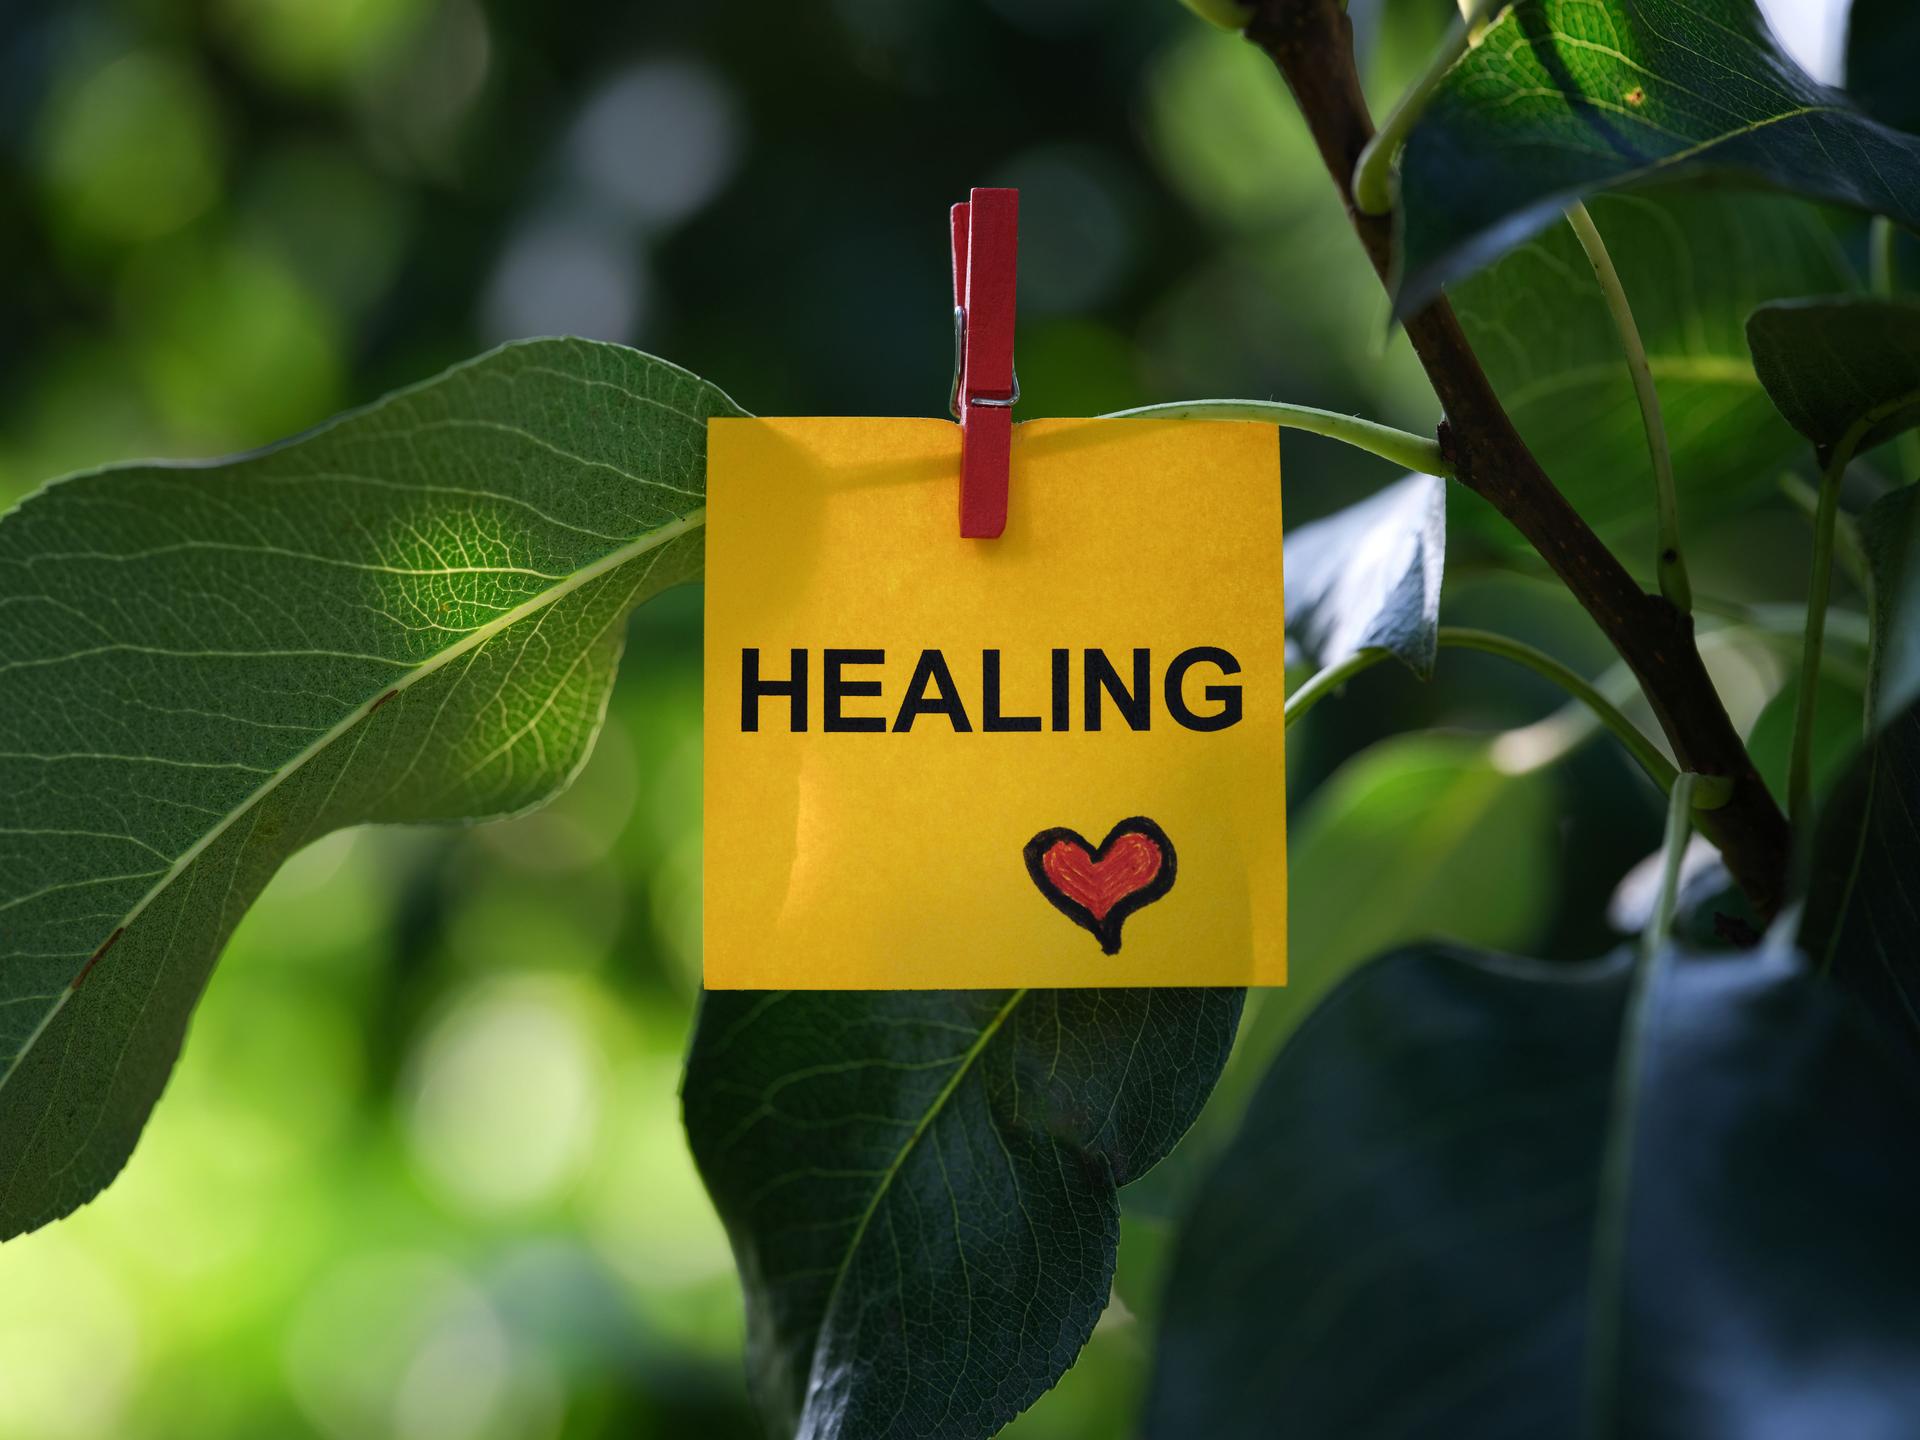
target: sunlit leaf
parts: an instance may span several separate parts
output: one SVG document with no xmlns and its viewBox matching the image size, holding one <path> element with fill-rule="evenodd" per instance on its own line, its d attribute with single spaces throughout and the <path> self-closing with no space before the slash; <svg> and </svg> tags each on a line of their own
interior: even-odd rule
<svg viewBox="0 0 1920 1440">
<path fill-rule="evenodd" d="M 1397 303 L 1406 311 L 1489 262 L 1558 217 L 1569 202 L 1596 190 L 1645 179 L 1711 174 L 1890 215 L 1909 225 L 1920 224 L 1920 140 L 1883 125 L 1808 77 L 1779 48 L 1752 0 L 1523 0 L 1505 12 L 1451 71 L 1409 137 L 1402 165 Z"/>
<path fill-rule="evenodd" d="M 1800 433 L 1821 448 L 1837 444 L 1857 424 L 1865 424 L 1855 448 L 1865 451 L 1920 423 L 1920 302 L 1856 296 L 1777 301 L 1757 308 L 1746 325 L 1757 374 L 1777 408 Z"/>
<path fill-rule="evenodd" d="M 1624 285 L 1659 393 L 1685 524 L 1695 527 L 1744 500 L 1770 493 L 1780 465 L 1804 453 L 1804 445 L 1773 408 L 1755 375 L 1744 326 L 1754 307 L 1770 299 L 1847 290 L 1854 276 L 1829 227 L 1815 208 L 1790 198 L 1661 188 L 1638 195 L 1597 197 L 1589 208 Z M 1450 296 L 1479 358 L 1530 448 L 1588 521 L 1601 528 L 1652 519 L 1655 492 L 1645 430 L 1618 332 L 1584 252 L 1569 225 L 1556 222 L 1485 270 L 1453 287 Z"/>
<path fill-rule="evenodd" d="M 1074 1360 L 1109 1300 L 1119 1229 L 1118 1190 L 1162 1159 L 1198 1113 L 1231 1046 L 1243 991 L 1090 989 L 1061 991 L 711 992 L 705 997 L 685 1083 L 686 1122 L 695 1156 L 734 1244 L 748 1305 L 750 1378 L 775 1433 L 819 1440 L 859 1437 L 987 1437 L 1048 1389 Z"/>
<path fill-rule="evenodd" d="M 356 822 L 466 819 L 520 811 L 554 794 L 581 764 L 601 719 L 628 612 L 649 595 L 700 572 L 706 417 L 739 412 L 720 392 L 673 366 L 615 346 L 544 340 L 505 348 L 283 446 L 212 465 L 136 465 L 79 476 L 44 489 L 0 522 L 0 883 L 0 1237 L 42 1225 L 90 1199 L 122 1166 L 169 1072 L 189 1017 L 228 933 L 282 860 L 317 836 Z"/>
<path fill-rule="evenodd" d="M 1445 548 L 1445 481 L 1416 473 L 1333 515 L 1294 530 L 1285 541 L 1284 567 L 1288 637 L 1306 662 L 1320 669 L 1367 649 L 1386 649 L 1424 679 L 1431 676 L 1437 652 L 1437 626 Z"/>
<path fill-rule="evenodd" d="M 1739 1440 L 1767 1431 L 1900 1437 L 1920 1404 L 1920 1334 L 1911 1303 L 1920 1275 L 1909 1200 L 1920 1180 L 1916 1081 L 1795 958 L 1776 952 L 1705 960 L 1669 950 L 1633 994 L 1626 959 L 1555 965 L 1424 947 L 1385 958 L 1354 977 L 1314 1015 L 1270 1070 L 1239 1137 L 1204 1186 L 1174 1258 L 1145 1433 L 1168 1440 L 1354 1436 L 1603 1435 Z"/>
</svg>

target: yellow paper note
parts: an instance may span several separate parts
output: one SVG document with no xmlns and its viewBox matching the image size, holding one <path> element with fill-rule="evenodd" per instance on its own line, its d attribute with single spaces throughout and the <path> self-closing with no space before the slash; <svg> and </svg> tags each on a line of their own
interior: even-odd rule
<svg viewBox="0 0 1920 1440">
<path fill-rule="evenodd" d="M 813 418 L 710 421 L 705 674 L 705 979 L 710 988 L 926 988 L 1284 984 L 1285 974 L 1284 656 L 1278 437 L 1274 426 L 1236 422 L 1042 419 L 1014 428 L 1007 532 L 995 541 L 958 536 L 959 427 L 939 420 Z"/>
</svg>

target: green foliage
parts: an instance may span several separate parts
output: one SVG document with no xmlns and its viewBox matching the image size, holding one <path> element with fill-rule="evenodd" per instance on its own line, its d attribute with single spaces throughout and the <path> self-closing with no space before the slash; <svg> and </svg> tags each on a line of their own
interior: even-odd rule
<svg viewBox="0 0 1920 1440">
<path fill-rule="evenodd" d="M 1798 939 L 1822 971 L 1851 992 L 1912 1052 L 1920 1055 L 1920 972 L 1915 953 L 1915 877 L 1920 868 L 1920 709 L 1912 706 L 1889 719 L 1838 783 L 1818 820 Z"/>
<path fill-rule="evenodd" d="M 1846 89 L 1868 114 L 1903 131 L 1920 131 L 1920 89 L 1914 85 L 1913 56 L 1920 51 L 1920 9 L 1904 0 L 1853 0 L 1848 9 L 1846 64 Z"/>
<path fill-rule="evenodd" d="M 1774 404 L 1795 428 L 1822 450 L 1835 447 L 1858 425 L 1854 450 L 1871 449 L 1920 423 L 1920 303 L 1858 296 L 1781 301 L 1761 306 L 1750 317 L 1747 328 L 1756 370 Z"/>
<path fill-rule="evenodd" d="M 44 1226 L 8 1248 L 0 1295 L 0 1432 L 738 1434 L 751 1424 L 735 1365 L 744 1296 L 750 1384 L 774 1432 L 1026 1439 L 1122 1432 L 1159 1336 L 1151 1434 L 1745 1434 L 1765 1426 L 1903 1434 L 1919 1398 L 1910 1069 L 1884 1057 L 1827 989 L 1779 952 L 1592 962 L 1599 896 L 1647 848 L 1642 794 L 1604 765 L 1549 769 L 1592 727 L 1563 716 L 1489 737 L 1537 699 L 1445 666 L 1435 684 L 1369 684 L 1295 727 L 1290 986 L 1233 990 L 708 995 L 685 1050 L 699 980 L 697 597 L 626 613 L 673 581 L 698 578 L 703 421 L 736 411 L 717 390 L 638 353 L 586 341 L 505 349 L 276 449 L 213 465 L 138 465 L 51 486 L 0 522 L 0 1235 Z M 48 214 L 13 251 L 0 488 L 61 466 L 140 452 L 206 452 L 308 424 L 460 349 L 532 273 L 633 299 L 610 323 L 742 377 L 784 414 L 936 408 L 945 378 L 945 313 L 914 187 L 869 187 L 855 209 L 747 249 L 795 212 L 781 186 L 733 186 L 728 224 L 672 237 L 652 183 L 724 181 L 732 138 L 702 168 L 644 173 L 594 146 L 604 13 L 501 28 L 493 8 L 412 0 L 213 24 L 63 58 L 2 189 Z M 1631 184 L 1591 204 L 1639 322 L 1670 431 L 1692 573 L 1742 628 L 1799 605 L 1805 527 L 1775 493 L 1781 466 L 1856 429 L 1870 444 L 1920 416 L 1920 331 L 1911 302 L 1850 296 L 1859 236 L 1799 194 L 1914 222 L 1911 7 L 1859 0 L 1849 71 L 1873 120 L 1784 61 L 1747 0 L 1528 0 L 1498 14 L 1415 126 L 1402 170 L 1401 304 L 1448 284 L 1464 329 L 1534 454 L 1589 521 L 1623 537 L 1653 514 L 1642 425 L 1614 323 L 1558 215 L 1571 197 Z M 1159 4 L 1123 19 L 1007 16 L 1035 74 L 1076 73 L 1075 86 L 1012 86 L 996 100 L 1010 134 L 1053 135 L 1005 158 L 1034 195 L 1022 323 L 1028 413 L 1116 408 L 1187 393 L 1277 396 L 1427 434 L 1439 415 L 1312 140 L 1258 50 Z M 1901 488 L 1857 517 L 1872 648 L 1820 670 L 1811 743 L 1821 825 L 1801 836 L 1801 942 L 1901 1045 L 1920 1048 L 1920 508 Z M 951 141 L 941 119 L 969 84 L 941 5 L 768 13 L 734 79 L 778 116 L 821 88 L 850 97 L 789 136 L 754 136 L 771 173 L 866 178 Z M 1385 654 L 1433 677 L 1447 537 L 1444 484 L 1415 475 L 1294 531 L 1284 557 L 1293 657 L 1326 668 Z M 1793 747 L 1795 689 L 1738 642 L 1708 649 L 1753 759 L 1777 794 Z M 1454 8 L 1415 0 L 1356 6 L 1368 92 L 1383 115 Z M 585 762 L 631 629 L 611 742 L 558 804 L 470 835 L 382 832 L 309 846 L 243 921 L 280 862 L 331 828 L 524 811 Z M 1289 512 L 1308 514 L 1379 483 L 1324 440 L 1288 441 Z M 1600 669 L 1584 620 L 1522 602 L 1471 617 Z M 50 1227 L 118 1171 L 167 1077 L 192 1014 L 197 1038 L 113 1198 Z M 676 104 L 730 106 L 721 60 L 674 68 Z M 1725 871 L 1702 853 L 1696 934 L 1713 934 Z M 1432 937 L 1553 959 L 1382 949 Z M 1095 73 L 1073 68 L 1098 24 L 1125 36 Z M 1149 176 L 1115 115 L 1146 112 Z M 1250 17 L 1232 0 L 1187 1 L 1235 30 Z M 1456 532 L 1467 565 L 1519 562 Z M 1796 196 L 1686 186 L 1691 178 L 1765 184 Z"/>
<path fill-rule="evenodd" d="M 1433 936 L 1497 949 L 1534 942 L 1551 906 L 1555 881 L 1557 792 L 1546 772 L 1505 767 L 1495 758 L 1498 743 L 1467 735 L 1418 734 L 1391 737 L 1353 759 L 1318 789 L 1291 832 L 1288 986 L 1262 995 L 1245 1044 L 1249 1053 L 1269 1057 L 1326 993 L 1363 962 L 1398 945 Z"/>
<path fill-rule="evenodd" d="M 1744 326 L 1755 305 L 1782 297 L 1842 291 L 1855 281 L 1833 232 L 1809 206 L 1788 198 L 1661 188 L 1637 194 L 1597 197 L 1589 208 L 1624 284 L 1660 395 L 1685 524 L 1695 528 L 1766 493 L 1779 466 L 1800 453 L 1802 446 L 1772 407 L 1756 378 Z M 1644 428 L 1615 326 L 1577 239 L 1566 224 L 1552 224 L 1490 267 L 1452 287 L 1451 299 L 1474 348 L 1529 447 L 1589 522 L 1607 531 L 1646 522 L 1652 490 Z"/>
<path fill-rule="evenodd" d="M 1594 191 L 1640 180 L 1709 174 L 1767 185 L 1920 224 L 1920 140 L 1888 128 L 1813 81 L 1779 50 L 1752 0 L 1522 0 L 1504 14 L 1450 72 L 1409 137 L 1402 164 L 1396 303 L 1405 313 L 1550 223 L 1569 202 Z"/>
<path fill-rule="evenodd" d="M 1860 517 L 1860 536 L 1870 578 L 1871 599 L 1868 715 L 1899 715 L 1920 698 L 1920 562 L 1920 489 L 1910 483 L 1879 499 Z"/>
<path fill-rule="evenodd" d="M 0 1235 L 30 1230 L 86 1202 L 121 1169 L 164 1083 L 214 961 L 239 918 L 285 857 L 333 829 L 365 822 L 467 819 L 516 812 L 545 800 L 581 766 L 603 714 L 628 612 L 650 594 L 699 574 L 705 418 L 738 412 L 723 394 L 674 367 L 618 347 L 557 340 L 508 347 L 284 446 L 215 465 L 112 468 L 55 484 L 22 504 L 0 525 L 0 601 L 16 619 L 0 635 L 0 910 L 6 917 L 0 972 Z"/>
<path fill-rule="evenodd" d="M 1241 990 L 1094 990 L 1062 991 L 709 993 L 703 1005 L 685 1082 L 686 1121 L 694 1152 L 733 1242 L 748 1300 L 750 1369 L 758 1399 L 777 1433 L 802 1437 L 988 1435 L 1032 1403 L 1072 1364 L 1109 1300 L 1119 1233 L 1118 1190 L 1164 1158 L 1202 1106 L 1234 1040 Z"/>
<path fill-rule="evenodd" d="M 1865 699 L 1858 676 L 1840 673 L 1830 665 L 1823 667 L 1814 704 L 1811 758 L 1812 793 L 1817 800 L 1828 792 L 1861 746 L 1861 720 Z M 1797 693 L 1803 677 L 1797 675 L 1771 698 L 1757 716 L 1747 738 L 1748 753 L 1777 802 L 1786 803 Z"/>
<path fill-rule="evenodd" d="M 1437 631 L 1445 550 L 1445 484 L 1437 477 L 1414 474 L 1326 518 L 1294 529 L 1285 542 L 1284 577 L 1290 649 L 1316 669 L 1324 669 L 1367 650 L 1386 650 L 1423 678 L 1431 677 L 1437 652 Z"/>
<path fill-rule="evenodd" d="M 1920 1054 L 1920 969 L 1914 954 L 1915 876 L 1920 873 L 1920 662 L 1916 662 L 1916 608 L 1920 608 L 1920 573 L 1912 565 L 1920 516 L 1916 488 L 1907 487 L 1882 498 L 1862 516 L 1861 534 L 1871 576 L 1871 637 L 1867 709 L 1874 722 L 1866 748 L 1838 783 L 1818 820 L 1799 935 L 1801 944 L 1838 983 L 1854 992 L 1908 1047 Z"/>
<path fill-rule="evenodd" d="M 1666 950 L 1635 972 L 1623 956 L 1583 965 L 1547 964 L 1424 947 L 1385 958 L 1353 978 L 1314 1015 L 1267 1076 L 1240 1136 L 1202 1188 L 1168 1283 L 1147 1425 L 1148 1436 L 1267 1437 L 1279 1418 L 1298 1437 L 1623 1434 L 1735 1440 L 1791 1415 L 1845 1416 L 1849 1434 L 1902 1435 L 1920 1398 L 1910 1297 L 1920 1277 L 1906 1200 L 1920 1176 L 1910 1136 L 1920 1121 L 1920 1090 L 1797 959 L 1777 953 L 1708 960 Z"/>
</svg>

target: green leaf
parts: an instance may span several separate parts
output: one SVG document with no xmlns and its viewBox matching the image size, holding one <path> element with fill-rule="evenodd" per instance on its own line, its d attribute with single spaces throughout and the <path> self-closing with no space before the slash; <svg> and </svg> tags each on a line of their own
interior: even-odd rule
<svg viewBox="0 0 1920 1440">
<path fill-rule="evenodd" d="M 711 992 L 705 997 L 685 1082 L 686 1123 L 694 1154 L 734 1246 L 748 1305 L 750 1379 L 776 1433 L 820 1440 L 848 1437 L 988 1436 L 1046 1391 L 1073 1361 L 1110 1297 L 1120 1219 L 1116 1191 L 1162 1159 L 1197 1115 L 1230 1049 L 1244 993 L 1237 990 Z"/>
<path fill-rule="evenodd" d="M 1397 306 L 1405 314 L 1558 218 L 1572 199 L 1632 181 L 1707 174 L 1780 189 L 1892 216 L 1910 226 L 1920 225 L 1920 141 L 1865 116 L 1841 95 L 1812 81 L 1778 48 L 1752 0 L 1522 0 L 1503 15 L 1448 74 L 1408 139 L 1402 162 Z"/>
<path fill-rule="evenodd" d="M 1915 952 L 1916 917 L 1920 917 L 1920 708 L 1910 707 L 1883 726 L 1832 792 L 1816 826 L 1798 942 L 1836 983 L 1849 990 L 1915 1054 L 1920 1054 L 1920 955 Z"/>
<path fill-rule="evenodd" d="M 1589 208 L 1621 277 L 1657 383 L 1678 485 L 1683 523 L 1691 527 L 1770 487 L 1781 464 L 1804 453 L 1802 444 L 1773 408 L 1755 375 L 1744 326 L 1753 308 L 1766 300 L 1847 289 L 1855 278 L 1829 227 L 1815 209 L 1791 198 L 1661 188 L 1638 195 L 1598 197 Z M 1654 491 L 1645 430 L 1616 328 L 1583 250 L 1570 227 L 1558 222 L 1451 291 L 1454 307 L 1495 388 L 1534 454 L 1589 522 L 1605 530 L 1652 516 Z"/>
<path fill-rule="evenodd" d="M 1465 735 L 1405 734 L 1384 740 L 1348 762 L 1322 786 L 1289 835 L 1289 981 L 1284 990 L 1262 991 L 1244 1045 L 1269 1056 L 1320 999 L 1359 964 L 1393 946 L 1429 936 L 1500 948 L 1532 942 L 1552 913 L 1558 842 L 1558 793 L 1551 774 L 1541 771 L 1513 773 L 1497 763 L 1488 740 Z"/>
<path fill-rule="evenodd" d="M 1269 1072 L 1239 1137 L 1206 1183 L 1175 1253 L 1145 1427 L 1150 1437 L 1395 1437 L 1630 1435 L 1655 1440 L 1743 1440 L 1758 1433 L 1901 1437 L 1920 1408 L 1920 1334 L 1911 1299 L 1920 1287 L 1920 1248 L 1912 1244 L 1911 1198 L 1920 1183 L 1920 1093 L 1914 1079 L 1798 961 L 1777 952 L 1707 960 L 1667 951 L 1645 973 L 1634 999 L 1626 960 L 1551 965 L 1423 947 L 1382 959 L 1353 978 L 1313 1016 Z"/>
<path fill-rule="evenodd" d="M 1445 550 L 1445 481 L 1416 473 L 1324 519 L 1300 527 L 1287 537 L 1283 553 L 1289 647 L 1317 670 L 1369 649 L 1388 650 L 1423 679 L 1431 677 L 1436 658 L 1438 617 Z"/>
<path fill-rule="evenodd" d="M 191 1012 L 235 923 L 287 855 L 329 831 L 357 823 L 472 819 L 521 811 L 552 796 L 582 764 L 603 714 L 628 612 L 642 599 L 700 573 L 706 417 L 740 412 L 720 392 L 673 366 L 609 344 L 542 340 L 506 347 L 281 446 L 219 463 L 114 467 L 52 484 L 0 522 L 0 924 L 0 1239 L 45 1224 L 92 1198 L 122 1167 L 170 1071 Z"/>
<path fill-rule="evenodd" d="M 1881 498 L 1859 518 L 1870 583 L 1870 648 L 1867 685 L 1868 745 L 1834 788 L 1816 827 L 1799 935 L 1800 943 L 1837 982 L 1851 991 L 1907 1045 L 1920 1054 L 1920 961 L 1913 944 L 1916 916 L 1920 916 L 1920 567 L 1920 492 L 1909 486 Z"/>
<path fill-rule="evenodd" d="M 1860 516 L 1859 530 L 1870 579 L 1869 716 L 1898 715 L 1920 700 L 1920 488 L 1910 484 L 1879 499 Z"/>
<path fill-rule="evenodd" d="M 1389 737 L 1347 761 L 1315 793 L 1289 831 L 1288 984 L 1251 993 L 1239 1040 L 1210 1105 L 1197 1125 L 1187 1152 L 1209 1158 L 1227 1143 L 1266 1067 L 1321 1000 L 1360 965 L 1390 947 L 1433 937 L 1499 949 L 1537 942 L 1553 913 L 1561 847 L 1559 786 L 1548 770 L 1505 768 L 1494 758 L 1503 741 L 1458 734 L 1414 733 Z M 1143 1198 L 1164 1213 L 1180 1213 L 1195 1178 L 1189 1165 L 1170 1167 L 1146 1182 Z"/>
<path fill-rule="evenodd" d="M 1759 307 L 1746 326 L 1756 371 L 1777 408 L 1798 431 L 1822 450 L 1834 446 L 1858 423 L 1866 426 L 1855 448 L 1867 450 L 1920 423 L 1920 302 L 1857 296 L 1784 300 Z"/>
<path fill-rule="evenodd" d="M 1920 131 L 1920 87 L 1914 84 L 1913 63 L 1920 50 L 1920 7 L 1907 0 L 1853 0 L 1849 10 L 1846 61 L 1847 90 L 1868 114 L 1903 131 Z"/>
<path fill-rule="evenodd" d="M 1834 666 L 1823 666 L 1815 698 L 1811 754 L 1812 794 L 1816 801 L 1826 796 L 1860 748 L 1865 699 L 1858 674 L 1839 673 Z M 1756 718 L 1747 739 L 1748 752 L 1771 793 L 1782 806 L 1786 803 L 1792 741 L 1801 675 L 1797 671 L 1789 682 L 1769 699 Z"/>
<path fill-rule="evenodd" d="M 1869 570 L 1871 596 L 1868 688 L 1869 742 L 1819 813 L 1798 941 L 1838 983 L 1854 992 L 1903 1042 L 1920 1054 L 1920 960 L 1913 943 L 1920 902 L 1920 571 L 1914 564 L 1920 548 L 1920 493 L 1910 486 L 1881 498 L 1861 516 L 1861 536 Z"/>
</svg>

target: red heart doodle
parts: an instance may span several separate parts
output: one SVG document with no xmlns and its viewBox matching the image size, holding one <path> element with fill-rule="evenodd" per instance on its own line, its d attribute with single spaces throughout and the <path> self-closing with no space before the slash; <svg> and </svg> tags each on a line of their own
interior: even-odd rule
<svg viewBox="0 0 1920 1440">
<path fill-rule="evenodd" d="M 1122 925 L 1131 914 L 1169 893 L 1176 875 L 1176 852 L 1164 831 L 1153 820 L 1136 816 L 1117 823 L 1097 848 L 1071 828 L 1056 827 L 1041 832 L 1026 843 L 1023 853 L 1031 879 L 1050 903 L 1073 921 L 1095 935 L 1106 955 L 1120 950 Z"/>
</svg>

